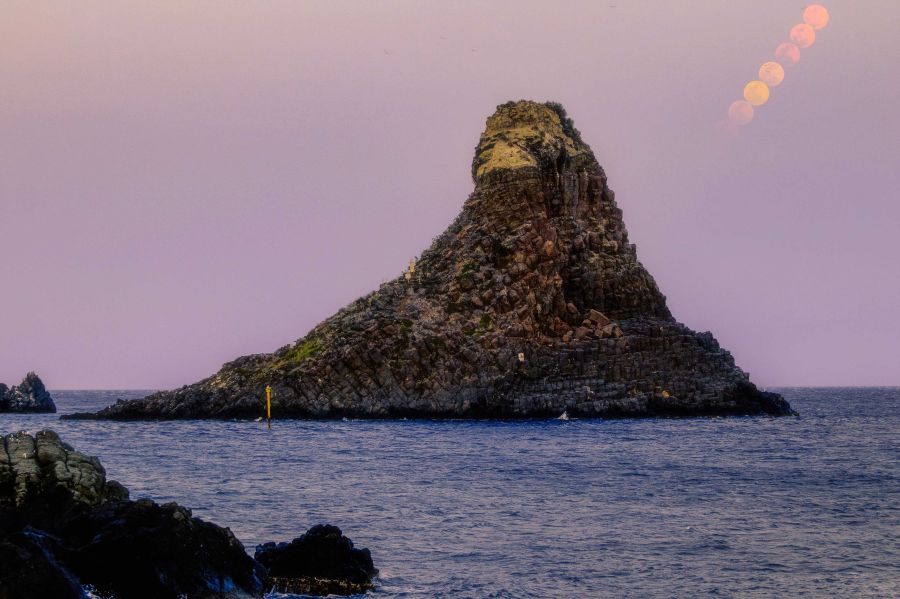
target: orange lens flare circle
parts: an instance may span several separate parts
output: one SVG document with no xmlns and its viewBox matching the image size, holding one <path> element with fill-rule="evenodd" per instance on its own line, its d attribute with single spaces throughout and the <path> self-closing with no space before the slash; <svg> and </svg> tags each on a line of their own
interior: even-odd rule
<svg viewBox="0 0 900 599">
<path fill-rule="evenodd" d="M 830 16 L 827 10 L 824 6 L 817 4 L 812 4 L 805 9 L 803 13 L 803 19 L 806 24 L 810 25 L 813 29 L 818 30 L 822 29 L 827 26 Z"/>
<path fill-rule="evenodd" d="M 768 101 L 770 92 L 768 86 L 762 81 L 756 80 L 748 83 L 744 88 L 743 94 L 746 101 L 753 106 L 760 106 L 764 104 Z"/>
<path fill-rule="evenodd" d="M 728 110 L 729 121 L 738 125 L 746 125 L 753 119 L 754 113 L 753 106 L 748 102 L 744 100 L 739 100 L 732 103 Z"/>
<path fill-rule="evenodd" d="M 795 44 L 788 42 L 784 42 L 777 47 L 775 53 L 776 60 L 784 67 L 790 67 L 795 65 L 799 62 L 800 56 L 799 48 Z"/>
<path fill-rule="evenodd" d="M 810 4 L 804 8 L 802 17 L 803 22 L 795 24 L 789 31 L 789 40 L 778 45 L 775 50 L 775 59 L 764 62 L 758 69 L 758 79 L 748 82 L 743 89 L 743 99 L 731 103 L 728 109 L 728 121 L 722 121 L 719 125 L 722 130 L 735 134 L 740 131 L 741 126 L 748 124 L 753 120 L 756 108 L 767 103 L 770 97 L 771 89 L 782 84 L 785 77 L 785 69 L 796 65 L 800 59 L 800 50 L 811 47 L 816 41 L 816 31 L 825 28 L 831 19 L 828 10 L 820 4 Z"/>
<path fill-rule="evenodd" d="M 770 61 L 763 64 L 760 68 L 758 72 L 759 79 L 771 88 L 772 87 L 776 87 L 783 82 L 785 74 L 783 67 L 778 62 Z"/>
<path fill-rule="evenodd" d="M 790 31 L 789 38 L 797 46 L 802 49 L 810 47 L 815 42 L 816 34 L 814 28 L 805 23 L 801 23 L 794 26 Z"/>
</svg>

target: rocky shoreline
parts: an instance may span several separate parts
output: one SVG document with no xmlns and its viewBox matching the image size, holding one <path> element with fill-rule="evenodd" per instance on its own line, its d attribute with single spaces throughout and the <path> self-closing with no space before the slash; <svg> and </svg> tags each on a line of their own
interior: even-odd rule
<svg viewBox="0 0 900 599">
<path fill-rule="evenodd" d="M 0 413 L 56 413 L 56 407 L 51 395 L 47 391 L 41 379 L 33 372 L 29 372 L 20 384 L 10 388 L 0 382 Z"/>
<path fill-rule="evenodd" d="M 225 364 L 217 374 L 192 385 L 113 405 L 95 413 L 66 416 L 72 418 L 133 419 L 253 418 L 264 413 L 265 387 L 274 389 L 272 409 L 277 418 L 529 418 L 553 416 L 610 417 L 793 414 L 791 407 L 777 394 L 760 391 L 710 333 L 696 333 L 673 318 L 652 276 L 640 263 L 605 173 L 560 105 L 522 101 L 503 104 L 488 119 L 471 164 L 475 188 L 456 220 L 403 274 L 337 312 L 299 340 L 272 353 L 246 356 Z"/>
<path fill-rule="evenodd" d="M 301 589 L 306 595 L 355 594 L 371 589 L 377 573 L 368 550 L 355 548 L 337 527 L 320 524 L 290 543 L 261 545 L 252 559 L 231 531 L 193 516 L 190 510 L 172 502 L 161 506 L 147 499 L 130 500 L 127 488 L 109 479 L 98 459 L 73 450 L 52 431 L 43 430 L 33 436 L 23 432 L 0 437 L 0 597 L 7 599 L 85 599 L 87 587 L 97 596 L 121 599 L 162 599 L 222 597 L 241 598 L 261 597 L 271 589 Z"/>
</svg>

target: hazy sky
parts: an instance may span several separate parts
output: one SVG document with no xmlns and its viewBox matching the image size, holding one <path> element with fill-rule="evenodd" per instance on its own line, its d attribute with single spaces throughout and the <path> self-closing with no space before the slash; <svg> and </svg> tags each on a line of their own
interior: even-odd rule
<svg viewBox="0 0 900 599">
<path fill-rule="evenodd" d="M 800 16 L 806 1 L 398 2 L 119 2 L 3 2 L 0 17 L 0 382 L 17 383 L 27 370 L 37 370 L 51 388 L 167 388 L 199 380 L 238 355 L 274 350 L 296 338 L 348 302 L 395 276 L 453 220 L 472 188 L 469 162 L 485 120 L 498 104 L 514 98 L 561 101 L 606 169 L 640 258 L 657 280 L 677 318 L 697 330 L 711 330 L 759 385 L 900 385 L 900 35 L 900 1 L 826 0 L 832 21 L 739 137 L 728 138 L 715 125 Z"/>
</svg>

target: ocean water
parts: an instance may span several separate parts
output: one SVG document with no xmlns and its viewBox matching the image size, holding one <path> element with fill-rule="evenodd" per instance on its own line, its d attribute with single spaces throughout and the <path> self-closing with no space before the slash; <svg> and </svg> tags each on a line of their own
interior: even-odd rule
<svg viewBox="0 0 900 599">
<path fill-rule="evenodd" d="M 129 422 L 59 421 L 56 415 L 0 415 L 0 432 L 53 428 L 80 451 L 99 456 L 110 475 L 130 488 L 133 496 L 178 502 L 193 509 L 195 515 L 231 528 L 251 552 L 258 542 L 292 539 L 316 523 L 335 523 L 360 546 L 369 548 L 381 573 L 373 598 L 679 597 L 898 597 L 900 586 L 900 388 L 793 388 L 779 390 L 802 415 L 798 418 L 767 417 L 503 422 L 479 421 L 275 421 L 270 432 L 264 422 L 238 421 Z M 122 398 L 143 396 L 141 391 L 55 391 L 60 414 L 95 409 Z"/>
</svg>

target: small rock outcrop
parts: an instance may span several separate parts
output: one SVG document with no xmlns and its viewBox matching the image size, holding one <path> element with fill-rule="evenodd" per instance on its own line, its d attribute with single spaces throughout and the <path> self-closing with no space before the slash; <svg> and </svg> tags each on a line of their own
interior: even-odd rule
<svg viewBox="0 0 900 599">
<path fill-rule="evenodd" d="M 791 407 L 778 395 L 759 391 L 710 333 L 696 333 L 673 318 L 656 283 L 638 259 L 606 174 L 560 105 L 522 101 L 503 104 L 488 119 L 471 164 L 475 188 L 458 217 L 405 272 L 326 319 L 298 341 L 272 353 L 247 356 L 224 365 L 218 373 L 195 384 L 74 417 L 126 419 L 253 418 L 262 413 L 266 385 L 274 389 L 272 409 L 277 416 L 302 418 L 479 417 L 621 416 L 744 414 L 792 414 Z"/>
<path fill-rule="evenodd" d="M 160 599 L 224 597 L 262 597 L 269 575 L 263 564 L 251 557 L 230 530 L 194 517 L 190 510 L 174 503 L 159 505 L 147 499 L 130 501 L 127 489 L 115 481 L 107 480 L 105 470 L 97 459 L 78 452 L 60 440 L 54 432 L 45 430 L 33 436 L 23 432 L 0 437 L 0 596 L 4 599 L 85 598 L 84 587 L 89 586 L 100 596 L 113 596 L 119 599 Z M 278 579 L 286 588 L 293 585 L 293 571 L 302 577 L 303 587 L 338 592 L 343 588 L 357 592 L 370 588 L 361 584 L 357 571 L 348 566 L 364 555 L 374 575 L 369 551 L 352 549 L 352 543 L 334 527 L 324 527 L 326 539 L 316 532 L 307 533 L 320 555 L 292 553 L 291 570 L 281 570 Z M 329 536 L 331 529 L 337 530 L 337 540 Z M 333 549 L 350 547 L 349 553 Z"/>
<path fill-rule="evenodd" d="M 255 557 L 267 570 L 269 579 L 266 586 L 279 592 L 312 595 L 326 595 L 330 594 L 345 595 L 358 594 L 373 588 L 373 577 L 378 574 L 368 549 L 356 549 L 350 539 L 343 535 L 339 527 L 328 525 L 318 525 L 289 543 L 267 543 L 256 547 Z"/>
<path fill-rule="evenodd" d="M 47 412 L 52 413 L 56 412 L 56 407 L 51 396 L 38 376 L 33 372 L 29 372 L 18 386 L 8 387 L 0 382 L 0 413 L 7 412 Z"/>
</svg>

